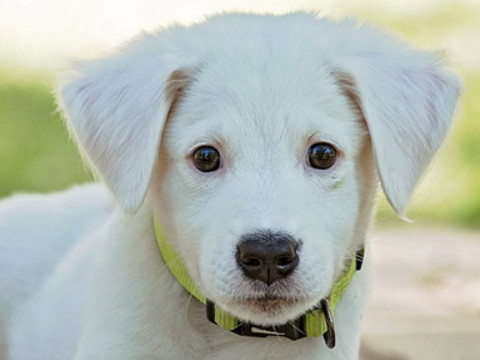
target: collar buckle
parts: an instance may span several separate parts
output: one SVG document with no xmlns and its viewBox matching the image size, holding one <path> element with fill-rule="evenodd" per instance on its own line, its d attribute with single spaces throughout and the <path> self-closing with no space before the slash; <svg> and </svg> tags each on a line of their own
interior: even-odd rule
<svg viewBox="0 0 480 360">
<path fill-rule="evenodd" d="M 307 336 L 306 333 L 304 323 L 304 315 L 295 320 L 286 324 L 278 326 L 262 326 L 253 324 L 246 322 L 241 322 L 232 332 L 242 336 L 259 337 L 278 336 L 285 337 L 293 341 L 298 340 Z"/>
</svg>

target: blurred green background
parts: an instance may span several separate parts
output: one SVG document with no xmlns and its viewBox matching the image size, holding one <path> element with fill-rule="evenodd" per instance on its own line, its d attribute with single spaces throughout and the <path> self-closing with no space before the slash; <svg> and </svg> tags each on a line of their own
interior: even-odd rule
<svg viewBox="0 0 480 360">
<path fill-rule="evenodd" d="M 74 183 L 90 181 L 92 177 L 82 163 L 73 143 L 68 136 L 56 107 L 53 94 L 54 72 L 24 67 L 11 61 L 0 61 L 0 198 L 21 191 L 50 191 L 62 189 Z M 415 193 L 408 213 L 411 218 L 426 223 L 480 228 L 480 64 L 465 63 L 455 55 L 456 48 L 466 45 L 452 43 L 452 49 L 448 45 L 447 57 L 464 81 L 465 92 L 461 102 L 454 131 L 441 151 L 428 174 Z M 350 13 L 370 23 L 376 24 L 423 48 L 432 49 L 443 46 L 451 34 L 457 34 L 457 38 L 462 38 L 462 33 L 479 43 L 480 35 L 480 7 L 466 2 L 458 3 L 447 1 L 440 6 L 432 6 L 429 10 L 416 13 L 384 13 L 368 7 L 353 7 Z M 379 205 L 378 218 L 380 224 L 389 224 L 397 220 L 383 198 Z M 476 36 L 472 36 L 471 29 L 476 29 Z M 472 54 L 479 60 L 480 54 Z"/>
</svg>

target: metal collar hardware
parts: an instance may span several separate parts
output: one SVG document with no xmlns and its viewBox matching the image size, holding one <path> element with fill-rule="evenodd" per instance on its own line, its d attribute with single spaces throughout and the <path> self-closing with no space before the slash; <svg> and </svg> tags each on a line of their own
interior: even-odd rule
<svg viewBox="0 0 480 360">
<path fill-rule="evenodd" d="M 333 316 L 331 312 L 328 300 L 324 299 L 322 299 L 320 303 L 320 306 L 325 318 L 325 321 L 327 326 L 327 330 L 323 335 L 323 337 L 328 348 L 334 348 L 336 344 L 336 336 Z"/>
</svg>

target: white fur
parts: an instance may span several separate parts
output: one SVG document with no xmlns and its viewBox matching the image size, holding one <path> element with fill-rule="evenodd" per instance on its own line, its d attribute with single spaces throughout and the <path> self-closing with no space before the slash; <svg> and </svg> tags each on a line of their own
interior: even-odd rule
<svg viewBox="0 0 480 360">
<path fill-rule="evenodd" d="M 402 213 L 417 181 L 447 133 L 459 92 L 458 79 L 441 67 L 434 55 L 417 51 L 385 35 L 351 21 L 333 22 L 302 13 L 285 16 L 223 15 L 188 28 L 178 27 L 144 35 L 116 53 L 80 65 L 59 91 L 60 105 L 85 157 L 110 189 L 119 207 L 112 206 L 107 190 L 101 185 L 88 185 L 50 196 L 21 195 L 0 203 L 0 333 L 4 333 L 3 360 L 107 359 L 353 359 L 357 357 L 361 311 L 367 290 L 368 256 L 365 269 L 358 273 L 337 307 L 335 322 L 339 341 L 335 350 L 327 350 L 322 337 L 293 341 L 277 338 L 260 339 L 239 337 L 207 322 L 204 306 L 191 298 L 173 278 L 160 257 L 153 235 L 151 217 L 154 211 L 203 294 L 239 318 L 262 324 L 281 324 L 298 316 L 327 296 L 348 260 L 366 239 L 377 186 L 376 168 L 387 196 L 398 213 Z M 235 263 L 235 249 L 240 236 L 260 229 L 287 232 L 302 240 L 299 266 L 291 276 L 271 285 L 270 293 L 295 298 L 295 304 L 263 310 L 241 301 L 267 291 L 246 278 Z M 330 142 L 339 150 L 338 160 L 330 170 L 316 170 L 307 165 L 307 149 L 316 142 Z M 203 174 L 192 166 L 191 152 L 203 143 L 217 147 L 223 159 L 221 170 Z"/>
</svg>

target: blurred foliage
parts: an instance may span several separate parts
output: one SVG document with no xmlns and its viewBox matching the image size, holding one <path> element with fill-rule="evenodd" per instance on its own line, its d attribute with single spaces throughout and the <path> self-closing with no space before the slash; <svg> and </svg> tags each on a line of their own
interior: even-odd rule
<svg viewBox="0 0 480 360">
<path fill-rule="evenodd" d="M 91 180 L 91 176 L 84 167 L 73 143 L 68 136 L 58 113 L 51 92 L 50 79 L 44 74 L 22 74 L 20 70 L 2 68 L 0 72 L 0 198 L 18 191 L 48 191 L 61 189 L 75 183 Z M 465 85 L 465 91 L 454 131 L 414 195 L 407 215 L 424 223 L 445 224 L 480 228 L 480 120 L 480 70 L 463 69 L 458 66 Z M 437 48 L 440 42 L 451 33 L 480 20 L 479 11 L 468 8 L 449 5 L 432 12 L 422 12 L 413 16 L 380 14 L 370 9 L 359 9 L 356 13 L 360 18 L 394 31 L 405 39 L 427 48 Z M 390 224 L 397 219 L 383 197 L 380 203 L 377 218 L 381 224 Z"/>
<path fill-rule="evenodd" d="M 90 179 L 85 169 L 73 143 L 68 137 L 55 105 L 53 97 L 48 86 L 44 83 L 36 82 L 13 81 L 4 77 L 0 83 L 0 198 L 16 191 L 48 191 L 62 189 L 73 183 Z"/>
<path fill-rule="evenodd" d="M 364 19 L 371 23 L 377 24 L 386 29 L 392 30 L 403 38 L 411 41 L 416 44 L 421 44 L 423 48 L 425 46 L 432 46 L 434 42 L 441 41 L 450 36 L 455 30 L 473 25 L 478 27 L 479 15 L 479 7 L 476 5 L 470 5 L 466 3 L 460 4 L 450 1 L 428 9 L 418 13 L 407 15 L 404 13 L 389 13 L 379 12 L 364 6 L 358 9 L 357 15 L 360 19 Z"/>
</svg>

